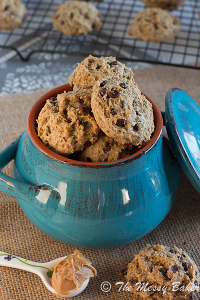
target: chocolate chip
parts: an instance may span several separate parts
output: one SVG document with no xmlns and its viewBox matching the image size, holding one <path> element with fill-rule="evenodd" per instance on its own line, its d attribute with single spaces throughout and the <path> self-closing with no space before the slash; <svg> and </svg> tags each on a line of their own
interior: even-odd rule
<svg viewBox="0 0 200 300">
<path fill-rule="evenodd" d="M 57 97 L 52 97 L 51 96 L 50 101 L 54 101 L 52 102 L 57 101 Z"/>
<path fill-rule="evenodd" d="M 119 91 L 117 90 L 112 90 L 109 95 L 111 98 L 115 98 L 119 97 Z"/>
<path fill-rule="evenodd" d="M 183 262 L 182 265 L 184 269 L 184 271 L 187 271 L 189 268 L 190 264 L 187 262 Z"/>
<path fill-rule="evenodd" d="M 72 12 L 70 15 L 70 19 L 72 19 L 74 15 Z"/>
<path fill-rule="evenodd" d="M 100 91 L 100 95 L 103 97 L 106 93 L 106 89 L 105 88 L 101 90 Z"/>
<path fill-rule="evenodd" d="M 81 103 L 84 103 L 84 101 L 79 95 L 76 100 Z"/>
<path fill-rule="evenodd" d="M 116 61 L 113 61 L 109 64 L 111 65 L 109 66 L 118 65 L 118 62 Z"/>
<path fill-rule="evenodd" d="M 118 119 L 116 123 L 117 126 L 121 127 L 125 127 L 126 121 L 127 120 L 122 119 Z"/>
<path fill-rule="evenodd" d="M 179 271 L 179 267 L 177 265 L 173 265 L 171 268 L 172 272 L 175 273 L 178 271 Z"/>
<path fill-rule="evenodd" d="M 92 159 L 88 157 L 86 158 L 87 160 L 87 162 L 92 162 Z"/>
<path fill-rule="evenodd" d="M 163 267 L 159 269 L 160 273 L 163 275 L 165 275 L 167 272 L 167 270 Z"/>
<path fill-rule="evenodd" d="M 198 274 L 198 272 L 196 270 L 195 273 L 196 277 Z"/>
<path fill-rule="evenodd" d="M 91 107 L 83 107 L 83 109 L 84 113 L 89 114 L 91 114 Z"/>
<path fill-rule="evenodd" d="M 106 153 L 110 151 L 111 150 L 111 146 L 110 143 L 107 142 L 105 147 L 103 149 L 104 153 Z"/>
<path fill-rule="evenodd" d="M 124 83 L 121 83 L 119 84 L 121 88 L 126 89 L 129 87 Z"/>
<path fill-rule="evenodd" d="M 105 161 L 103 162 L 108 162 L 108 158 L 107 158 L 103 160 Z"/>
<path fill-rule="evenodd" d="M 173 254 L 176 254 L 176 251 L 172 249 L 169 251 L 169 252 Z"/>
<path fill-rule="evenodd" d="M 166 281 L 170 281 L 170 279 L 165 275 L 163 275 L 163 277 Z"/>
<path fill-rule="evenodd" d="M 111 98 L 115 98 L 119 97 L 119 91 L 117 90 L 112 90 L 109 95 L 110 95 Z"/>
<path fill-rule="evenodd" d="M 198 282 L 196 281 L 193 283 L 197 286 L 198 286 Z"/>
<path fill-rule="evenodd" d="M 97 70 L 101 68 L 100 64 L 99 66 L 98 64 L 96 67 Z"/>
<path fill-rule="evenodd" d="M 92 29 L 95 29 L 95 23 L 92 24 Z"/>
<path fill-rule="evenodd" d="M 62 26 L 63 25 L 65 24 L 65 21 L 62 21 L 60 22 Z"/>
<path fill-rule="evenodd" d="M 138 281 L 136 279 L 132 279 L 129 281 L 132 286 L 136 284 Z"/>
<path fill-rule="evenodd" d="M 139 125 L 137 124 L 136 123 L 133 127 L 134 130 L 137 131 L 139 130 Z"/>
<path fill-rule="evenodd" d="M 105 80 L 100 83 L 100 87 L 103 87 L 107 82 L 107 80 Z"/>
<path fill-rule="evenodd" d="M 120 103 L 119 104 L 122 109 L 124 106 L 124 101 L 120 101 Z"/>
<path fill-rule="evenodd" d="M 117 114 L 117 112 L 112 108 L 110 111 L 110 112 L 113 116 Z"/>
<path fill-rule="evenodd" d="M 4 11 L 7 11 L 9 9 L 9 5 L 7 5 L 4 7 Z"/>
<path fill-rule="evenodd" d="M 84 147 L 88 147 L 92 145 L 91 141 L 86 141 L 84 145 Z"/>
<path fill-rule="evenodd" d="M 68 123 L 71 123 L 73 121 L 69 118 L 67 118 L 64 120 Z"/>
<path fill-rule="evenodd" d="M 136 115 L 140 115 L 141 114 L 137 111 L 136 110 Z"/>
<path fill-rule="evenodd" d="M 149 268 L 150 272 L 151 274 L 153 270 L 153 268 L 152 267 Z"/>
</svg>

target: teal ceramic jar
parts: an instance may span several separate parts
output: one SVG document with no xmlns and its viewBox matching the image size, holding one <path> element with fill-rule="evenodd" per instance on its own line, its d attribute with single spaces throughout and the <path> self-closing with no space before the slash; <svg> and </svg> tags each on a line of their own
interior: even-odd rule
<svg viewBox="0 0 200 300">
<path fill-rule="evenodd" d="M 47 99 L 65 91 L 70 91 L 69 84 L 59 87 L 42 96 L 35 104 L 30 112 L 28 120 L 28 129 L 13 143 L 0 153 L 0 167 L 5 166 L 10 160 L 14 158 L 13 179 L 2 173 L 0 175 L 0 189 L 5 192 L 16 197 L 20 206 L 29 220 L 43 232 L 57 240 L 71 245 L 92 248 L 111 247 L 130 242 L 143 236 L 152 231 L 166 216 L 172 207 L 177 192 L 181 169 L 168 144 L 168 140 L 162 134 L 163 121 L 161 113 L 153 101 L 147 97 L 153 105 L 155 124 L 155 132 L 150 142 L 136 153 L 124 159 L 112 162 L 102 163 L 88 163 L 68 159 L 53 152 L 44 146 L 37 136 L 35 128 L 38 114 Z"/>
</svg>

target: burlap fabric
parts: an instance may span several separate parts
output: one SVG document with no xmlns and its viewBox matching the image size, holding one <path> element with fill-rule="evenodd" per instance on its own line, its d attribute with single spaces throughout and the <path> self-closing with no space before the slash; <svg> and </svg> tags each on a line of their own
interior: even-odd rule
<svg viewBox="0 0 200 300">
<path fill-rule="evenodd" d="M 119 291 L 119 286 L 115 284 L 123 279 L 118 276 L 120 271 L 133 259 L 134 254 L 144 247 L 147 243 L 154 244 L 159 243 L 167 245 L 175 245 L 186 250 L 200 267 L 200 195 L 194 188 L 184 174 L 182 174 L 177 197 L 174 206 L 164 221 L 154 230 L 151 233 L 139 240 L 126 245 L 109 249 L 92 250 L 84 249 L 80 249 L 82 253 L 92 261 L 98 272 L 98 276 L 90 280 L 89 285 L 83 293 L 76 297 L 76 299 L 132 299 L 133 297 L 126 291 Z M 37 229 L 26 217 L 21 210 L 17 202 L 14 198 L 3 193 L 0 193 L 0 250 L 26 258 L 34 261 L 45 262 L 70 253 L 74 250 L 74 247 L 59 242 L 47 236 Z M 157 104 L 161 110 L 164 110 L 165 93 L 172 87 L 177 87 L 183 89 L 190 95 L 200 104 L 199 94 L 200 74 L 200 70 L 195 70 L 179 68 L 158 66 L 158 67 L 135 71 L 135 79 L 141 90 L 150 96 Z M 21 133 L 26 129 L 26 122 L 29 111 L 33 104 L 46 90 L 41 90 L 33 92 L 16 94 L 0 97 L 0 151 L 9 144 Z M 0 300 L 49 300 L 58 298 L 46 289 L 38 276 L 34 274 L 12 268 L 0 267 Z M 108 281 L 112 285 L 110 292 L 103 292 L 100 287 L 104 281 Z M 8 174 L 11 174 L 12 163 L 3 170 Z M 196 299 L 200 299 L 199 295 Z"/>
</svg>

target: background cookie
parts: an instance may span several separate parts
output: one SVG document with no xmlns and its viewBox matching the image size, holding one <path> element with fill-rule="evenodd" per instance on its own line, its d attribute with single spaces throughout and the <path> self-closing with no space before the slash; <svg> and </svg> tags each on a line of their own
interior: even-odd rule
<svg viewBox="0 0 200 300">
<path fill-rule="evenodd" d="M 91 100 L 92 111 L 99 127 L 105 134 L 122 144 L 131 144 L 136 146 L 140 145 L 144 145 L 149 141 L 154 130 L 154 126 L 153 111 L 151 103 L 142 95 L 137 85 L 136 84 L 125 80 L 125 78 L 115 77 L 104 79 L 100 80 L 94 85 Z"/>
<path fill-rule="evenodd" d="M 163 299 L 173 300 L 192 299 L 192 290 L 197 292 L 199 289 L 199 272 L 195 263 L 184 250 L 175 247 L 171 247 L 160 245 L 154 245 L 152 246 L 148 245 L 137 254 L 136 254 L 132 262 L 128 264 L 127 274 L 125 276 L 126 280 L 130 283 L 131 291 L 137 299 L 150 299 L 165 300 Z M 149 286 L 166 288 L 164 292 L 156 290 L 154 291 L 143 290 L 139 292 L 135 290 L 139 287 L 138 282 L 149 283 Z M 174 283 L 180 283 L 179 288 L 182 286 L 182 291 L 173 291 L 176 289 Z M 187 286 L 189 290 L 185 290 Z"/>
<path fill-rule="evenodd" d="M 129 28 L 127 32 L 128 34 L 145 41 L 158 42 L 163 42 L 167 40 L 174 39 L 178 33 L 180 29 L 180 23 L 181 23 L 179 19 L 171 15 L 166 11 L 160 8 L 148 8 L 145 10 L 140 12 L 136 15 Z"/>
<path fill-rule="evenodd" d="M 86 35 L 90 32 L 95 29 L 99 30 L 102 24 L 99 17 L 99 13 L 96 7 L 89 3 L 82 1 L 67 1 L 67 2 L 60 4 L 56 10 L 52 17 L 52 21 L 53 27 L 65 34 L 69 36 L 74 35 Z"/>
<path fill-rule="evenodd" d="M 124 77 L 125 79 L 130 81 L 134 81 L 134 75 L 131 69 L 120 62 L 116 61 L 116 57 L 100 57 L 100 58 L 89 55 L 89 57 L 85 58 L 77 67 L 72 74 L 68 79 L 70 84 L 73 88 L 74 91 L 85 90 L 92 92 L 92 89 L 97 80 L 103 77 L 113 76 L 112 75 Z"/>
<path fill-rule="evenodd" d="M 98 136 L 99 128 L 90 111 L 86 110 L 84 106 L 77 103 L 70 102 L 66 101 L 66 109 L 62 108 L 62 112 L 60 112 L 59 105 L 57 98 L 54 97 L 46 101 L 45 105 L 42 109 L 38 117 L 37 124 L 38 122 L 38 135 L 44 144 L 49 148 L 55 152 L 62 155 L 67 156 L 77 151 L 82 150 L 87 142 L 95 142 Z"/>
<path fill-rule="evenodd" d="M 176 9 L 184 3 L 184 0 L 140 0 L 143 2 L 148 6 L 153 7 L 157 7 L 171 11 Z"/>
<path fill-rule="evenodd" d="M 122 145 L 118 143 L 113 139 L 108 137 L 102 133 L 100 133 L 98 138 L 96 142 L 93 144 L 87 147 L 81 152 L 80 151 L 77 155 L 77 159 L 81 161 L 92 162 L 103 162 L 116 161 L 116 160 L 124 158 L 130 155 L 130 150 L 128 146 L 126 145 Z"/>
<path fill-rule="evenodd" d="M 28 12 L 24 4 L 19 0 L 1 0 L 0 3 L 0 30 L 8 30 L 6 31 L 12 30 L 21 26 L 25 20 Z"/>
</svg>

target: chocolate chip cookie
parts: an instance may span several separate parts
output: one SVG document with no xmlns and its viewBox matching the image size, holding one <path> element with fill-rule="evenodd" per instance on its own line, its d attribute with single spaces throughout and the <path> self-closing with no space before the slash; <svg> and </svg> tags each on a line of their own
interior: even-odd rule
<svg viewBox="0 0 200 300">
<path fill-rule="evenodd" d="M 37 124 L 38 122 L 38 135 L 42 142 L 50 149 L 55 152 L 64 156 L 67 156 L 77 151 L 83 150 L 86 143 L 89 142 L 94 143 L 98 137 L 99 128 L 91 112 L 91 108 L 85 104 L 78 100 L 78 96 L 77 96 L 72 92 L 60 94 L 56 97 L 47 100 L 45 105 L 42 109 L 38 117 Z"/>
<path fill-rule="evenodd" d="M 189 300 L 193 299 L 192 294 L 199 291 L 199 271 L 195 263 L 184 250 L 175 247 L 171 247 L 160 245 L 154 245 L 152 246 L 148 245 L 137 254 L 136 254 L 132 262 L 128 264 L 127 272 L 124 271 L 126 280 L 129 282 L 129 289 L 134 295 L 136 299 L 175 300 L 180 300 L 185 299 Z"/>
<path fill-rule="evenodd" d="M 98 80 L 94 86 L 91 101 L 92 112 L 93 112 L 95 119 L 101 130 L 108 136 L 114 139 L 121 144 L 131 144 L 137 146 L 143 146 L 149 141 L 154 130 L 154 121 L 152 105 L 141 93 L 137 85 L 118 76 L 119 77 L 103 78 L 102 80 Z"/>
<path fill-rule="evenodd" d="M 183 5 L 184 1 L 185 0 L 140 0 L 143 2 L 148 6 L 151 7 L 158 7 L 164 9 L 166 9 L 170 11 L 177 9 L 179 6 Z"/>
<path fill-rule="evenodd" d="M 121 62 L 117 61 L 115 57 L 100 57 L 100 58 L 89 55 L 89 57 L 85 58 L 77 67 L 73 72 L 70 78 L 68 78 L 70 84 L 73 88 L 74 91 L 86 90 L 92 93 L 92 89 L 97 80 L 103 77 L 113 76 L 113 75 L 117 76 L 124 77 L 126 81 L 134 81 L 134 75 L 131 69 Z"/>
<path fill-rule="evenodd" d="M 63 33 L 69 36 L 74 35 L 78 36 L 79 35 L 88 35 L 88 33 L 95 29 L 98 30 L 100 29 L 102 24 L 100 20 L 100 15 L 98 9 L 90 3 L 77 1 L 67 1 L 67 2 L 60 4 L 57 8 L 55 12 L 52 17 L 52 23 L 54 28 Z"/>
<path fill-rule="evenodd" d="M 90 162 L 105 162 L 116 161 L 116 160 L 124 158 L 130 155 L 130 149 L 128 145 L 124 145 L 117 143 L 114 139 L 110 138 L 101 132 L 99 135 L 99 137 L 95 143 L 88 146 L 81 152 L 80 151 L 77 155 L 77 159 L 81 161 Z"/>
<path fill-rule="evenodd" d="M 134 36 L 136 38 L 144 40 L 142 41 L 158 42 L 162 42 L 173 39 L 176 37 L 180 29 L 180 25 L 181 23 L 179 19 L 171 15 L 166 11 L 160 8 L 148 8 L 145 10 L 140 12 L 136 15 L 129 28 L 127 34 Z"/>
<path fill-rule="evenodd" d="M 4 30 L 9 31 L 13 30 L 21 26 L 24 22 L 26 18 L 28 12 L 24 4 L 19 0 L 1 0 L 0 3 L 0 30 Z"/>
</svg>

